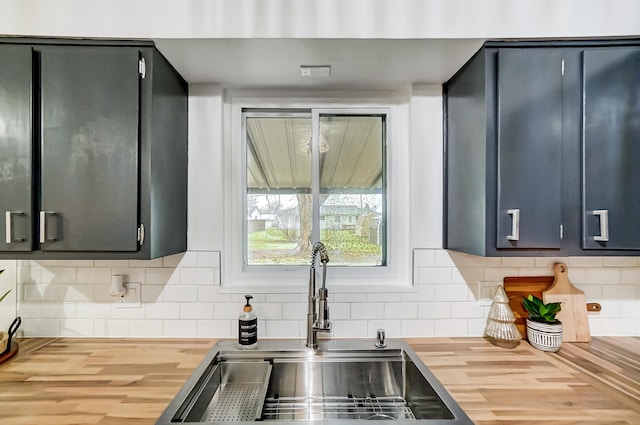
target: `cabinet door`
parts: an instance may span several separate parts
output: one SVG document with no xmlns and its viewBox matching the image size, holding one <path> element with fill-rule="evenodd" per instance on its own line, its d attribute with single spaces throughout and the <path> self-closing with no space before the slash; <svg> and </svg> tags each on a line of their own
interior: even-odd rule
<svg viewBox="0 0 640 425">
<path fill-rule="evenodd" d="M 561 169 L 562 105 L 562 49 L 503 49 L 498 52 L 497 93 L 497 160 L 498 168 L 497 185 L 497 248 L 560 248 L 561 238 Z"/>
<path fill-rule="evenodd" d="M 583 129 L 582 140 L 583 160 L 582 179 L 583 249 L 640 249 L 640 48 L 635 47 L 589 50 L 583 51 Z"/>
<path fill-rule="evenodd" d="M 138 70 L 139 52 L 136 48 L 116 47 L 50 46 L 41 48 L 41 202 L 39 220 L 41 249 L 53 251 L 137 251 L 137 240 L 139 184 L 139 75 Z"/>
<path fill-rule="evenodd" d="M 32 157 L 33 157 L 31 124 L 32 51 L 30 46 L 0 45 L 0 210 L 2 226 L 0 226 L 0 251 L 30 251 L 33 245 L 32 232 L 33 200 Z"/>
</svg>

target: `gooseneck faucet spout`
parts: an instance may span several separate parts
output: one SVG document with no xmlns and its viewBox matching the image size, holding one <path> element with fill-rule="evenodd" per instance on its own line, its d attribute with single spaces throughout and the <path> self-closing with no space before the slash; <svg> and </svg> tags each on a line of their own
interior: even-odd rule
<svg viewBox="0 0 640 425">
<path fill-rule="evenodd" d="M 326 265 L 329 261 L 328 253 L 324 245 L 320 242 L 316 242 L 313 246 L 311 256 L 311 262 L 309 284 L 308 311 L 307 318 L 307 339 L 306 346 L 310 348 L 317 348 L 317 332 L 331 332 L 331 323 L 329 320 L 329 310 L 327 302 L 328 292 L 326 288 Z M 318 254 L 320 255 L 320 261 L 322 265 L 322 286 L 316 296 L 316 271 L 315 267 Z"/>
</svg>

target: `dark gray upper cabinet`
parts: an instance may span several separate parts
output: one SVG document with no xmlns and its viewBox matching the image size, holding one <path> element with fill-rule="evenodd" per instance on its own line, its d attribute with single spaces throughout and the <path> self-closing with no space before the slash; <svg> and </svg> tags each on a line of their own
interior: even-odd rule
<svg viewBox="0 0 640 425">
<path fill-rule="evenodd" d="M 0 258 L 130 258 L 147 259 L 186 251 L 187 133 L 187 85 L 160 53 L 149 43 L 9 39 L 0 45 L 0 58 L 12 56 L 15 70 L 0 69 L 0 87 L 9 86 L 13 90 L 6 114 L 0 102 L 0 119 L 20 122 L 7 137 L 0 135 L 0 145 L 8 145 L 0 154 L 0 169 L 21 170 L 12 173 L 23 180 L 3 178 L 0 182 L 0 204 L 5 221 L 3 242 L 0 248 Z M 17 119 L 21 112 L 26 119 Z"/>
<path fill-rule="evenodd" d="M 506 49 L 497 52 L 497 145 L 495 149 L 497 156 L 497 248 L 561 248 L 561 176 L 562 56 L 557 49 L 539 49 L 532 51 L 521 49 Z"/>
<path fill-rule="evenodd" d="M 457 73 L 444 85 L 445 129 L 444 248 L 485 256 L 612 255 L 634 255 L 634 250 L 640 248 L 640 220 L 637 213 L 640 207 L 640 142 L 640 61 L 635 41 L 600 41 L 582 42 L 489 42 Z"/>
<path fill-rule="evenodd" d="M 32 107 L 30 94 L 32 87 L 32 52 L 30 46 L 17 46 L 0 46 L 0 207 L 1 219 L 4 225 L 0 227 L 0 252 L 4 251 L 21 252 L 30 251 L 33 243 L 33 229 L 31 224 L 33 219 L 33 176 Z"/>
<path fill-rule="evenodd" d="M 640 249 L 640 48 L 627 48 L 619 47 L 612 49 L 592 49 L 583 51 L 582 73 L 583 77 L 582 93 L 583 123 L 582 142 L 583 158 L 582 181 L 583 249 Z"/>
</svg>

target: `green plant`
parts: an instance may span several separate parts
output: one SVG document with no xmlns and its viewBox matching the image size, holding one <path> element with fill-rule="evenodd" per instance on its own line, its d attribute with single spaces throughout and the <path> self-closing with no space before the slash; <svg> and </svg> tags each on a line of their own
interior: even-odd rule
<svg viewBox="0 0 640 425">
<path fill-rule="evenodd" d="M 523 298 L 523 307 L 527 310 L 529 319 L 537 322 L 553 324 L 560 323 L 560 321 L 556 319 L 556 315 L 561 309 L 561 304 L 557 302 L 545 304 L 541 299 L 530 294 L 527 297 Z"/>
<path fill-rule="evenodd" d="M 7 295 L 12 291 L 10 290 L 9 290 L 6 292 L 1 296 L 0 297 L 0 302 L 2 302 Z M 4 271 L 5 270 L 0 270 L 0 276 Z"/>
</svg>

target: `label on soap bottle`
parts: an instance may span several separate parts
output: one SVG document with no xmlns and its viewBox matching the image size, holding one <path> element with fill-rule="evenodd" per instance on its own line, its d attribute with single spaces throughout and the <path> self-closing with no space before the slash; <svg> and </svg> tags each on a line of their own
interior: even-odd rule
<svg viewBox="0 0 640 425">
<path fill-rule="evenodd" d="M 257 318 L 247 320 L 239 320 L 239 345 L 252 345 L 257 343 Z"/>
</svg>

